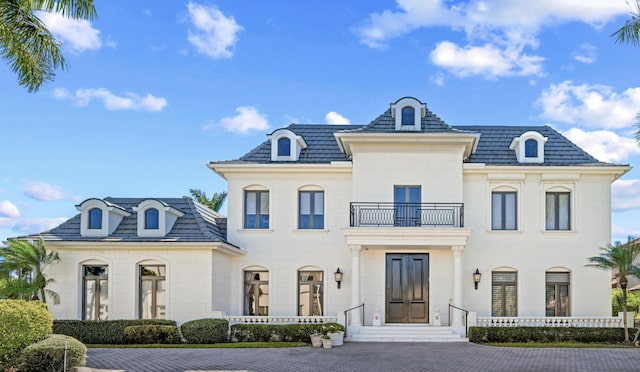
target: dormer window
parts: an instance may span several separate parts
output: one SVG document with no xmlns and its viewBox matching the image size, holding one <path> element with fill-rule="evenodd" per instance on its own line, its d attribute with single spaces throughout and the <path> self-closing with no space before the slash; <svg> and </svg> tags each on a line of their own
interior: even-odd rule
<svg viewBox="0 0 640 372">
<path fill-rule="evenodd" d="M 154 208 L 150 208 L 145 211 L 144 215 L 145 223 L 145 229 L 158 229 L 159 227 L 159 213 L 158 209 Z"/>
<path fill-rule="evenodd" d="M 170 232 L 178 218 L 183 217 L 185 213 L 175 208 L 160 200 L 154 199 L 147 199 L 132 208 L 134 212 L 137 212 L 137 228 L 138 236 L 143 237 L 164 237 Z"/>
<path fill-rule="evenodd" d="M 510 149 L 515 151 L 516 157 L 519 163 L 544 163 L 544 145 L 548 139 L 548 138 L 535 131 L 528 131 L 513 139 L 509 147 Z"/>
<path fill-rule="evenodd" d="M 119 206 L 104 200 L 92 198 L 84 201 L 80 204 L 76 205 L 76 209 L 81 212 L 80 216 L 81 236 L 86 237 L 107 237 L 114 232 L 124 217 L 132 215 L 127 210 Z"/>
<path fill-rule="evenodd" d="M 88 215 L 88 229 L 102 229 L 102 210 L 99 208 L 93 208 L 89 210 Z"/>
<path fill-rule="evenodd" d="M 271 143 L 271 161 L 297 161 L 299 158 L 301 150 L 306 148 L 307 144 L 302 136 L 297 135 L 289 129 L 280 129 L 267 136 L 267 137 Z"/>
<path fill-rule="evenodd" d="M 421 122 L 426 113 L 426 106 L 427 105 L 412 97 L 406 97 L 397 101 L 391 105 L 391 114 L 395 121 L 395 131 L 422 131 Z"/>
</svg>

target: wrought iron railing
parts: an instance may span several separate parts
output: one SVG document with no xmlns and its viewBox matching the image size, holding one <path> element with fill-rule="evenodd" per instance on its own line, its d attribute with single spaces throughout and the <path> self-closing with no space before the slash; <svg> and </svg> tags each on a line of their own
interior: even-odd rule
<svg viewBox="0 0 640 372">
<path fill-rule="evenodd" d="M 451 304 L 449 304 L 449 324 L 451 327 L 452 323 L 452 309 L 456 309 L 461 311 L 464 313 L 465 331 L 465 338 L 466 338 L 468 334 L 468 330 L 469 326 L 468 325 L 468 321 L 469 311 L 455 306 Z"/>
<path fill-rule="evenodd" d="M 347 332 L 349 324 L 349 320 L 348 316 L 350 312 L 359 308 L 361 308 L 362 313 L 361 314 L 361 324 L 364 324 L 365 306 L 364 302 L 363 304 L 348 309 L 344 311 L 345 329 L 345 339 L 347 336 Z"/>
<path fill-rule="evenodd" d="M 352 202 L 350 205 L 350 227 L 464 227 L 464 203 L 404 203 L 382 202 Z"/>
</svg>

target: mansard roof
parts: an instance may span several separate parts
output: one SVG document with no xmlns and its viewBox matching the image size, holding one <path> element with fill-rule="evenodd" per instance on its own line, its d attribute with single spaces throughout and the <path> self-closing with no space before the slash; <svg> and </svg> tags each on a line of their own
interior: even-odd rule
<svg viewBox="0 0 640 372">
<path fill-rule="evenodd" d="M 60 225 L 46 232 L 18 237 L 14 239 L 36 239 L 41 237 L 46 241 L 65 241 L 136 242 L 217 242 L 230 244 L 226 241 L 226 220 L 216 213 L 197 203 L 191 197 L 173 198 L 121 198 L 107 197 L 102 199 L 107 203 L 131 213 L 129 217 L 124 217 L 113 233 L 106 237 L 81 237 L 81 214 L 78 214 Z M 178 218 L 172 228 L 165 236 L 155 237 L 138 237 L 137 224 L 138 214 L 132 208 L 149 199 L 157 200 L 184 213 L 182 217 Z"/>
</svg>

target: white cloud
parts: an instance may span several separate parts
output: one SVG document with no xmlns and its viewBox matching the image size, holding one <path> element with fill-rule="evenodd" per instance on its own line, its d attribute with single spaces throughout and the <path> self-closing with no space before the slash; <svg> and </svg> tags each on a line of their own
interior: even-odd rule
<svg viewBox="0 0 640 372">
<path fill-rule="evenodd" d="M 574 52 L 572 55 L 577 61 L 587 64 L 591 64 L 595 62 L 597 58 L 596 51 L 596 47 L 587 43 L 581 45 L 579 50 Z"/>
<path fill-rule="evenodd" d="M 549 88 L 544 90 L 536 102 L 542 109 L 541 117 L 550 120 L 578 125 L 614 129 L 626 127 L 634 123 L 640 102 L 640 87 L 630 88 L 621 93 L 614 92 L 611 86 L 599 85 L 574 85 L 572 81 L 565 81 L 559 84 L 552 84 Z"/>
<path fill-rule="evenodd" d="M 618 180 L 613 183 L 611 191 L 612 193 L 612 207 L 613 211 L 621 211 L 640 208 L 640 179 L 634 179 L 630 180 Z"/>
<path fill-rule="evenodd" d="M 220 126 L 221 126 L 228 131 L 245 134 L 251 131 L 262 131 L 268 129 L 269 125 L 266 117 L 260 114 L 254 107 L 246 106 L 242 106 L 235 109 L 239 114 L 233 117 L 226 117 L 220 120 Z M 203 129 L 211 129 L 215 127 L 215 125 L 208 125 Z"/>
<path fill-rule="evenodd" d="M 150 94 L 143 96 L 133 93 L 125 93 L 124 96 L 117 96 L 105 88 L 77 89 L 74 94 L 63 88 L 56 88 L 53 92 L 54 98 L 72 100 L 78 106 L 87 106 L 91 100 L 95 99 L 102 100 L 107 110 L 140 110 L 152 112 L 161 111 L 168 103 L 166 99 L 162 97 L 156 97 Z"/>
<path fill-rule="evenodd" d="M 45 182 L 39 181 L 33 181 L 28 183 L 27 187 L 24 191 L 24 195 L 33 199 L 41 201 L 66 200 L 68 198 L 63 191 L 59 186 L 51 185 Z"/>
<path fill-rule="evenodd" d="M 199 4 L 190 1 L 187 5 L 190 21 L 195 30 L 188 33 L 188 41 L 201 53 L 215 59 L 226 58 L 231 58 L 233 54 L 232 50 L 237 40 L 237 33 L 244 29 L 238 24 L 237 24 L 234 17 L 226 17 L 219 9 L 214 6 L 207 6 Z"/>
<path fill-rule="evenodd" d="M 21 234 L 33 234 L 47 231 L 59 225 L 68 220 L 69 219 L 64 217 L 50 218 L 4 218 L 0 217 L 0 227 L 9 228 Z"/>
<path fill-rule="evenodd" d="M 350 120 L 346 118 L 340 114 L 334 111 L 330 111 L 332 112 L 328 112 L 325 116 L 325 119 L 326 123 L 331 124 L 351 124 Z"/>
<path fill-rule="evenodd" d="M 620 163 L 626 160 L 633 154 L 640 154 L 640 148 L 634 139 L 620 136 L 614 132 L 603 130 L 589 132 L 576 128 L 572 128 L 562 134 L 593 156 L 599 160 L 605 162 Z"/>
<path fill-rule="evenodd" d="M 64 44 L 62 45 L 75 53 L 79 53 L 88 50 L 96 50 L 101 48 L 102 43 L 99 35 L 100 31 L 93 28 L 90 22 L 86 20 L 78 20 L 65 17 L 57 13 L 38 12 L 38 16 L 47 27 L 52 34 Z"/>
<path fill-rule="evenodd" d="M 16 205 L 15 205 L 11 202 L 7 200 L 0 202 L 0 217 L 6 217 L 15 218 L 20 216 L 20 213 Z"/>
</svg>

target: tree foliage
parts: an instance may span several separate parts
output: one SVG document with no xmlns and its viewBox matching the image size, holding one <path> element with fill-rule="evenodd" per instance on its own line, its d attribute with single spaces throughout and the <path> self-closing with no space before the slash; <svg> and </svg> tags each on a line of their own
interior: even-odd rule
<svg viewBox="0 0 640 372">
<path fill-rule="evenodd" d="M 53 300 L 56 305 L 60 302 L 59 295 L 55 292 L 47 289 L 47 286 L 56 281 L 50 278 L 44 273 L 48 266 L 58 263 L 61 259 L 56 251 L 47 252 L 43 240 L 40 239 L 36 241 L 18 240 L 9 240 L 8 247 L 0 249 L 0 276 L 4 281 L 3 285 L 0 289 L 0 297 L 19 299 L 39 299 L 45 303 L 47 296 Z"/>
<path fill-rule="evenodd" d="M 56 69 L 66 69 L 66 61 L 61 52 L 61 43 L 55 38 L 38 17 L 38 12 L 55 13 L 68 18 L 90 20 L 97 16 L 92 0 L 0 0 L 0 56 L 7 61 L 13 71 L 17 74 L 19 84 L 31 92 L 37 91 L 43 83 L 54 79 Z"/>
<path fill-rule="evenodd" d="M 622 244 L 618 241 L 613 245 L 609 245 L 605 248 L 601 248 L 601 252 L 599 256 L 589 257 L 587 266 L 608 270 L 614 270 L 618 272 L 618 285 L 622 292 L 622 310 L 625 315 L 623 318 L 625 331 L 625 341 L 629 341 L 628 327 L 626 323 L 627 303 L 627 294 L 628 276 L 640 277 L 640 266 L 635 264 L 637 258 L 640 253 L 640 239 L 629 239 L 628 243 Z"/>
<path fill-rule="evenodd" d="M 211 209 L 217 212 L 220 210 L 225 201 L 227 197 L 227 193 L 226 191 L 219 193 L 214 193 L 211 198 L 207 198 L 206 193 L 198 189 L 190 189 L 189 191 L 195 200 L 199 203 L 206 206 Z"/>
<path fill-rule="evenodd" d="M 616 41 L 620 43 L 627 43 L 631 44 L 635 46 L 640 46 L 640 0 L 631 0 L 634 4 L 628 4 L 632 7 L 632 11 L 630 13 L 630 17 L 623 26 L 611 35 L 612 36 L 616 37 Z"/>
</svg>

